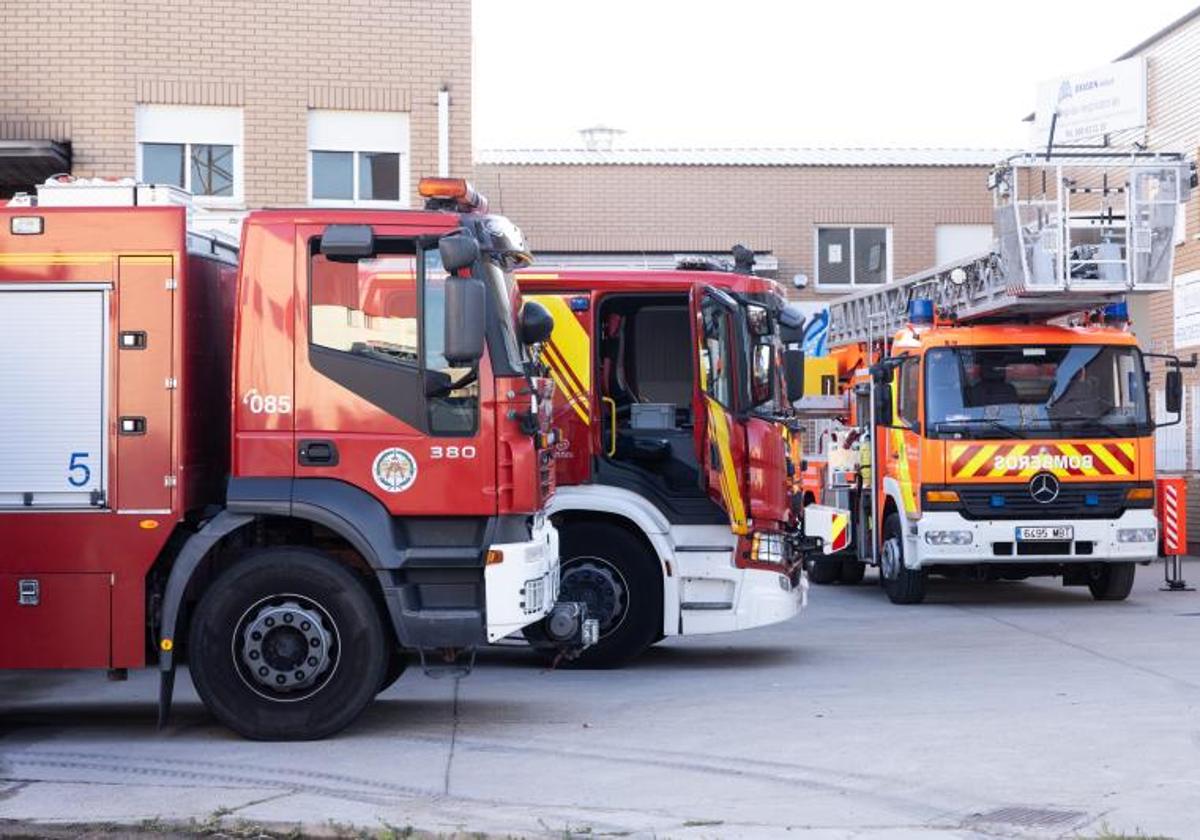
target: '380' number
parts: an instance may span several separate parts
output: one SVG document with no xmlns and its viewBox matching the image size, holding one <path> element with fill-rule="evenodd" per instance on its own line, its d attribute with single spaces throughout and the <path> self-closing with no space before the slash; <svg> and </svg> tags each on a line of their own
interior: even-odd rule
<svg viewBox="0 0 1200 840">
<path fill-rule="evenodd" d="M 430 451 L 430 455 L 431 459 L 474 459 L 477 455 L 477 451 L 475 446 L 467 445 L 465 446 L 431 446 Z"/>
</svg>

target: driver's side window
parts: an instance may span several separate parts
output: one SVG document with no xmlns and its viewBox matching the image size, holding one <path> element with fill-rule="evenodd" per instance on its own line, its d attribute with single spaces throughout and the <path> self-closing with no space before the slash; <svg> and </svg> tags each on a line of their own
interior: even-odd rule
<svg viewBox="0 0 1200 840">
<path fill-rule="evenodd" d="M 731 351 L 733 344 L 733 325 L 730 313 L 724 308 L 706 299 L 701 306 L 702 330 L 699 361 L 702 388 L 708 395 L 727 408 L 733 408 L 733 377 Z"/>
<path fill-rule="evenodd" d="M 898 371 L 898 399 L 896 409 L 897 418 L 900 423 L 912 429 L 916 429 L 919 425 L 919 356 L 910 356 L 905 358 Z"/>
</svg>

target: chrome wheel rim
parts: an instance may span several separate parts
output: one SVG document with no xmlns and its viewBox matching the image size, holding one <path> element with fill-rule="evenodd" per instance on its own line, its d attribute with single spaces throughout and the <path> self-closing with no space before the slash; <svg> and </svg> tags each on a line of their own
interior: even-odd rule
<svg viewBox="0 0 1200 840">
<path fill-rule="evenodd" d="M 338 629 L 328 610 L 315 600 L 292 594 L 285 594 L 262 599 L 247 609 L 239 620 L 232 639 L 232 655 L 236 669 L 245 684 L 258 695 L 274 702 L 294 702 L 311 697 L 327 685 L 338 665 L 341 650 Z"/>
</svg>

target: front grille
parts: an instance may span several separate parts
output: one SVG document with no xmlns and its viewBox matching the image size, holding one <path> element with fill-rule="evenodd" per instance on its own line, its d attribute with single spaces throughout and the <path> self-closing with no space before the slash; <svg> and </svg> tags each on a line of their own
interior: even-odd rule
<svg viewBox="0 0 1200 840">
<path fill-rule="evenodd" d="M 958 493 L 961 503 L 960 511 L 965 518 L 973 520 L 1034 519 L 1103 519 L 1120 517 L 1126 507 L 1126 494 L 1131 485 L 1123 483 L 1095 484 L 1061 483 L 1058 499 L 1048 504 L 1043 504 L 1033 499 L 1029 492 L 1028 483 L 1018 484 L 990 485 L 958 485 L 953 487 Z"/>
</svg>

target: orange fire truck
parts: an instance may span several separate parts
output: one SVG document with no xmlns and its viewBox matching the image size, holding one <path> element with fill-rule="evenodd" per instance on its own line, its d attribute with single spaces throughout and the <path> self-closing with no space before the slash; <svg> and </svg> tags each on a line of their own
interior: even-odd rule
<svg viewBox="0 0 1200 840">
<path fill-rule="evenodd" d="M 821 434 L 825 448 L 806 475 L 806 497 L 852 511 L 849 544 L 842 553 L 816 562 L 811 574 L 815 582 L 858 581 L 865 563 L 879 567 L 882 586 L 894 603 L 920 603 L 929 573 L 1018 580 L 1033 575 L 1061 575 L 1066 585 L 1087 585 L 1097 600 L 1124 600 L 1133 583 L 1136 564 L 1156 557 L 1154 429 L 1180 421 L 1180 359 L 1143 352 L 1127 325 L 1126 297 L 1171 288 L 1176 215 L 1194 183 L 1194 172 L 1178 155 L 1095 155 L 1018 157 L 1000 165 L 992 175 L 998 250 L 840 299 L 830 306 L 829 359 L 821 361 L 840 385 L 836 421 Z M 1151 359 L 1166 362 L 1157 409 L 1152 405 Z"/>
<path fill-rule="evenodd" d="M 558 489 L 548 508 L 562 537 L 562 597 L 585 603 L 599 623 L 599 640 L 576 660 L 579 665 L 607 668 L 624 664 L 663 636 L 740 630 L 785 620 L 797 614 L 805 602 L 804 554 L 818 548 L 816 529 L 800 537 L 788 480 L 795 471 L 786 442 L 788 427 L 783 341 L 788 321 L 798 326 L 802 317 L 790 318 L 777 283 L 769 279 L 698 265 L 689 270 L 625 271 L 525 269 L 515 274 L 527 300 L 539 302 L 554 315 L 554 331 L 542 354 L 556 383 L 553 414 Z"/>
<path fill-rule="evenodd" d="M 160 720 L 168 714 L 176 662 L 185 659 L 201 699 L 219 720 L 248 738 L 317 738 L 345 727 L 416 658 L 428 669 L 467 659 L 470 650 L 547 618 L 546 643 L 577 648 L 590 628 L 578 605 L 557 603 L 558 536 L 543 512 L 555 484 L 547 434 L 552 382 L 530 374 L 530 346 L 548 337 L 551 325 L 539 306 L 523 310 L 509 270 L 530 259 L 521 234 L 460 180 L 423 180 L 424 211 L 303 209 L 254 212 L 245 223 L 239 267 L 236 248 L 191 231 L 187 193 L 129 182 L 48 184 L 33 198 L 0 209 L 0 429 L 0 668 L 108 668 L 115 676 L 149 663 L 161 669 Z"/>
</svg>

